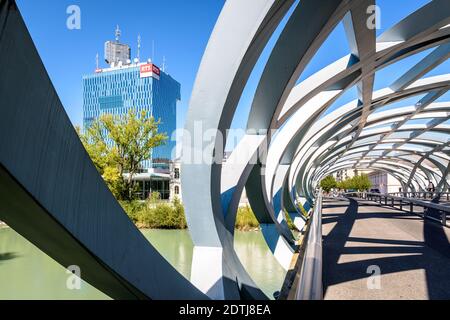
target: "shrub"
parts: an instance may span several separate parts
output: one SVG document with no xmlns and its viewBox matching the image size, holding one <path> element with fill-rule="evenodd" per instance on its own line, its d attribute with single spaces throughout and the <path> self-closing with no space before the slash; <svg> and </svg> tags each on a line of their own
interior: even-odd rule
<svg viewBox="0 0 450 320">
<path fill-rule="evenodd" d="M 187 224 L 183 206 L 180 200 L 176 197 L 172 203 L 163 202 L 155 199 L 157 197 L 150 197 L 150 199 L 145 202 L 141 201 L 121 201 L 120 203 L 127 214 L 136 225 L 139 228 L 162 229 L 187 229 Z M 259 228 L 259 223 L 249 205 L 244 207 L 240 207 L 237 212 L 235 227 L 240 230 L 249 230 Z M 295 228 L 288 214 L 286 214 L 286 218 L 288 225 L 291 229 Z M 303 209 L 301 209 L 304 215 L 307 212 Z"/>
<path fill-rule="evenodd" d="M 187 228 L 187 223 L 185 215 L 184 207 L 181 202 L 176 196 L 173 201 L 174 213 L 178 221 L 178 225 L 183 229 Z"/>
<path fill-rule="evenodd" d="M 247 230 L 257 228 L 259 227 L 259 223 L 254 214 L 251 208 L 247 205 L 248 206 L 238 208 L 236 219 L 236 223 L 235 225 L 237 229 L 242 230 Z"/>
<path fill-rule="evenodd" d="M 288 212 L 285 209 L 284 213 L 285 219 L 289 228 L 289 229 L 293 230 L 297 228 L 295 226 L 293 222 L 293 221 L 290 216 Z"/>
<path fill-rule="evenodd" d="M 129 217 L 135 224 L 139 222 L 140 218 L 140 215 L 143 209 L 145 209 L 145 205 L 143 202 L 137 201 L 119 201 L 122 207 Z"/>
<path fill-rule="evenodd" d="M 173 207 L 168 204 L 159 204 L 154 208 L 150 210 L 150 216 L 153 216 L 154 220 L 153 225 L 149 226 L 152 228 L 173 229 L 176 229 L 180 226 L 176 223 L 178 222 L 175 216 Z"/>
<path fill-rule="evenodd" d="M 187 225 L 184 213 L 184 209 L 181 203 L 178 199 L 175 199 L 173 203 L 165 203 L 158 201 L 157 202 L 150 200 L 146 202 L 133 201 L 120 203 L 132 221 L 140 228 L 178 229 L 185 229 Z"/>
<path fill-rule="evenodd" d="M 308 218 L 309 214 L 308 216 L 308 213 L 301 203 L 297 203 L 298 206 L 302 214 L 305 218 Z"/>
</svg>

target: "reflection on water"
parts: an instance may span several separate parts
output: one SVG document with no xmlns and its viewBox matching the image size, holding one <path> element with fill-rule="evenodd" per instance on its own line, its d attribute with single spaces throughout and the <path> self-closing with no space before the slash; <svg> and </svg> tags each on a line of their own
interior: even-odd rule
<svg viewBox="0 0 450 320">
<path fill-rule="evenodd" d="M 235 249 L 242 263 L 258 286 L 262 289 L 267 296 L 272 299 L 274 292 L 280 290 L 284 280 L 286 272 L 276 260 L 268 248 L 261 232 L 237 232 L 235 235 Z"/>
<path fill-rule="evenodd" d="M 189 233 L 185 230 L 165 230 L 149 229 L 147 230 L 142 230 L 143 234 L 164 257 L 167 260 L 183 275 L 188 279 L 190 278 L 191 267 L 193 246 Z"/>
<path fill-rule="evenodd" d="M 266 295 L 272 298 L 275 291 L 280 290 L 286 273 L 273 256 L 269 250 L 261 233 L 259 232 L 246 232 L 236 231 L 235 238 L 235 248 L 242 263 L 258 286 L 264 291 Z M 143 230 L 143 233 L 165 258 L 182 274 L 189 279 L 191 268 L 193 245 L 188 231 L 170 230 Z"/>
<path fill-rule="evenodd" d="M 0 299 L 109 299 L 104 294 L 83 281 L 81 290 L 67 290 L 66 285 L 67 275 L 65 269 L 11 229 L 4 228 L 0 230 Z M 242 232 L 236 231 L 235 247 L 239 257 L 251 276 L 267 295 L 272 298 L 273 292 L 280 289 L 286 273 L 275 260 L 268 249 L 260 232 Z M 188 279 L 190 275 L 193 245 L 187 230 L 142 230 L 144 235 L 174 267 Z"/>
<path fill-rule="evenodd" d="M 2 228 L 0 231 L 0 299 L 72 299 L 76 300 L 87 299 L 109 299 L 103 293 L 83 281 L 81 290 L 69 290 L 66 286 L 67 275 L 65 269 L 25 239 L 9 228 Z"/>
</svg>

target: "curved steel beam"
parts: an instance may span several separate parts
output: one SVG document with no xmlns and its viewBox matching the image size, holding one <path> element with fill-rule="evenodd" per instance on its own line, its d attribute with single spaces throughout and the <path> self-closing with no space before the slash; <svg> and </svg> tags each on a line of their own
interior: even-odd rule
<svg viewBox="0 0 450 320">
<path fill-rule="evenodd" d="M 66 268 L 76 264 L 81 270 L 82 278 L 112 298 L 125 299 L 208 299 L 167 262 L 132 223 L 105 184 L 85 150 L 59 99 L 14 1 L 2 0 L 0 4 L 0 148 L 0 218 L 29 241 Z"/>
<path fill-rule="evenodd" d="M 253 291 L 260 297 L 261 293 L 247 275 L 242 275 L 235 263 L 230 262 L 229 255 L 237 258 L 232 245 L 232 236 L 226 226 L 221 191 L 221 180 L 222 162 L 226 138 L 225 134 L 230 125 L 240 97 L 250 74 L 268 40 L 291 5 L 294 1 L 256 0 L 243 1 L 231 0 L 226 2 L 213 31 L 204 54 L 197 76 L 192 94 L 184 132 L 192 133 L 184 135 L 181 174 L 183 195 L 188 223 L 195 246 L 194 250 L 191 281 L 212 298 L 221 299 L 240 298 L 240 293 L 237 289 L 239 284 L 241 291 Z M 200 137 L 192 139 L 198 130 Z M 204 141 L 204 134 L 208 135 L 208 141 Z M 238 277 L 238 285 L 235 283 Z"/>
</svg>

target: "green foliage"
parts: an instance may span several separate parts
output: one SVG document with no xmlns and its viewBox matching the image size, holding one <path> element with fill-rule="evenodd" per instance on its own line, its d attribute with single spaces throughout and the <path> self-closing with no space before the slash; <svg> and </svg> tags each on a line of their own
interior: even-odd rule
<svg viewBox="0 0 450 320">
<path fill-rule="evenodd" d="M 289 229 L 293 230 L 297 228 L 295 226 L 293 222 L 293 221 L 290 216 L 286 210 L 284 210 L 284 216 L 287 224 L 289 228 Z"/>
<path fill-rule="evenodd" d="M 172 204 L 173 204 L 173 214 L 176 218 L 176 223 L 179 227 L 183 229 L 187 228 L 187 223 L 185 215 L 184 207 L 181 202 L 177 197 L 175 197 Z"/>
<path fill-rule="evenodd" d="M 297 205 L 299 208 L 303 216 L 306 218 L 308 217 L 308 213 L 301 203 L 298 202 Z"/>
<path fill-rule="evenodd" d="M 120 203 L 132 221 L 140 228 L 177 229 L 183 229 L 187 228 L 187 224 L 184 213 L 184 209 L 179 199 L 174 199 L 173 203 L 161 202 L 155 203 L 151 200 L 145 201 L 121 201 Z"/>
<path fill-rule="evenodd" d="M 345 190 L 352 189 L 351 184 L 351 178 L 347 178 L 346 180 L 341 181 L 337 183 L 337 188 L 340 190 Z"/>
<path fill-rule="evenodd" d="M 236 221 L 235 227 L 240 230 L 247 230 L 257 228 L 259 227 L 259 223 L 254 214 L 251 208 L 248 205 L 244 207 L 239 207 L 237 212 Z"/>
<path fill-rule="evenodd" d="M 352 178 L 353 185 L 352 183 L 353 190 L 354 189 L 355 189 L 359 191 L 364 191 L 370 189 L 372 186 L 371 180 L 369 179 L 368 175 L 364 174 L 360 175 L 358 175 Z"/>
<path fill-rule="evenodd" d="M 182 223 L 180 217 L 176 215 L 174 208 L 168 204 L 160 204 L 153 208 L 147 211 L 151 214 L 146 215 L 148 227 L 152 228 L 171 229 L 181 229 L 186 226 L 182 227 Z"/>
<path fill-rule="evenodd" d="M 126 198 L 121 195 L 128 194 L 126 184 L 123 178 L 120 174 L 120 172 L 118 168 L 114 166 L 106 166 L 103 170 L 103 172 L 102 177 L 111 191 L 116 198 L 117 199 Z M 135 185 L 133 189 L 135 189 Z"/>
<path fill-rule="evenodd" d="M 149 197 L 149 199 L 148 199 L 150 203 L 157 203 L 161 201 L 161 194 L 158 192 L 152 192 Z"/>
<path fill-rule="evenodd" d="M 133 200 L 137 186 L 133 179 L 140 169 L 140 164 L 144 161 L 150 159 L 152 149 L 164 143 L 167 138 L 167 134 L 158 132 L 160 121 L 156 121 L 143 110 L 138 116 L 135 111 L 131 109 L 126 116 L 119 116 L 108 114 L 104 114 L 92 123 L 90 127 L 83 132 L 78 128 L 76 129 L 85 148 L 99 172 L 116 198 L 122 200 Z M 127 179 L 124 179 L 124 173 L 127 173 Z M 111 141 L 114 143 L 107 143 Z"/>
<path fill-rule="evenodd" d="M 348 190 L 353 189 L 359 191 L 364 191 L 369 189 L 372 187 L 372 183 L 367 174 L 362 174 L 361 175 L 357 175 L 351 178 L 347 178 L 346 180 L 337 183 L 337 188 L 343 190 Z"/>
<path fill-rule="evenodd" d="M 185 229 L 187 226 L 187 224 L 185 218 L 184 219 L 185 215 L 184 207 L 179 199 L 180 198 L 175 197 L 173 201 L 173 205 L 174 209 L 176 215 L 180 217 L 184 217 L 183 218 L 182 224 L 183 222 Z"/>
<path fill-rule="evenodd" d="M 146 201 L 119 201 L 125 211 L 132 221 L 136 224 L 138 228 L 161 229 L 187 229 L 187 224 L 185 216 L 184 207 L 179 199 L 175 198 L 172 203 L 162 202 L 157 197 L 155 201 L 156 193 Z M 235 227 L 240 230 L 246 231 L 259 228 L 259 223 L 252 210 L 249 206 L 247 206 L 238 208 Z M 286 218 L 289 228 L 296 229 L 288 214 L 286 212 Z"/>
<path fill-rule="evenodd" d="M 337 183 L 334 177 L 330 175 L 329 175 L 320 182 L 320 187 L 327 193 L 331 191 L 332 189 L 337 187 Z"/>
<path fill-rule="evenodd" d="M 250 206 L 246 205 L 248 206 L 243 207 L 239 207 L 237 212 L 235 228 L 240 230 L 247 231 L 253 229 L 259 228 L 260 225 L 253 212 Z M 287 212 L 285 212 L 286 221 L 290 229 L 295 229 L 293 222 Z"/>
<path fill-rule="evenodd" d="M 122 207 L 129 217 L 133 222 L 133 223 L 137 224 L 140 222 L 141 218 L 141 212 L 145 210 L 146 206 L 145 202 L 141 201 L 119 201 Z"/>
</svg>

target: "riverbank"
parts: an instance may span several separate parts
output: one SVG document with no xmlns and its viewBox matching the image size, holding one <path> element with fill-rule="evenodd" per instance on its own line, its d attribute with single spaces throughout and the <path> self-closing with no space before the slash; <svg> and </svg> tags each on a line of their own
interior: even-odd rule
<svg viewBox="0 0 450 320">
<path fill-rule="evenodd" d="M 183 204 L 178 200 L 176 199 L 172 202 L 166 202 L 147 200 L 149 201 L 135 201 L 127 202 L 121 201 L 120 203 L 129 217 L 139 229 L 173 229 L 182 230 L 187 228 L 187 224 Z M 255 231 L 259 230 L 259 223 L 250 207 L 246 206 L 238 209 L 235 226 L 237 230 L 244 231 Z"/>
<path fill-rule="evenodd" d="M 260 225 L 253 212 L 249 206 L 245 206 L 247 207 L 240 207 L 238 210 L 236 217 L 236 222 L 235 227 L 237 230 L 244 231 L 256 231 L 260 229 Z"/>
<path fill-rule="evenodd" d="M 176 199 L 172 202 L 137 201 L 119 201 L 121 205 L 133 223 L 140 229 L 182 230 L 187 229 L 187 223 L 182 203 Z M 235 228 L 240 231 L 256 231 L 260 230 L 260 225 L 249 205 L 244 207 L 240 207 L 237 212 Z M 288 220 L 288 224 L 291 229 L 295 229 L 295 227 L 287 215 Z M 0 220 L 0 228 L 4 228 L 8 226 Z"/>
<path fill-rule="evenodd" d="M 152 200 L 144 201 L 132 201 L 130 202 L 120 201 L 120 203 L 129 217 L 139 229 L 187 229 L 187 224 L 184 212 L 184 207 L 178 199 L 176 199 L 172 202 L 150 201 Z"/>
</svg>

